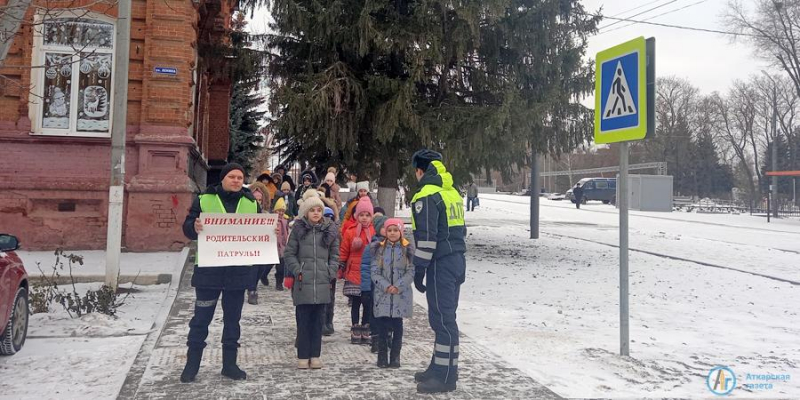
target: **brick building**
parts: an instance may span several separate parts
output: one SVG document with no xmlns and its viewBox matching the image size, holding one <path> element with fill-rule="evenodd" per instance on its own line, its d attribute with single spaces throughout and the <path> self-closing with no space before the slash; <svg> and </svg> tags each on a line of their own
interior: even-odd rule
<svg viewBox="0 0 800 400">
<path fill-rule="evenodd" d="M 85 249 L 105 249 L 110 169 L 110 138 L 116 17 L 115 0 L 83 0 L 55 1 L 35 0 L 0 71 L 0 231 L 16 234 L 26 249 L 51 249 L 57 247 Z M 225 163 L 229 146 L 228 115 L 231 83 L 215 77 L 201 54 L 204 46 L 225 43 L 235 0 L 132 0 L 132 9 L 126 151 L 125 221 L 123 231 L 123 246 L 132 251 L 177 249 L 187 243 L 180 228 L 195 192 L 204 186 L 214 166 Z"/>
</svg>

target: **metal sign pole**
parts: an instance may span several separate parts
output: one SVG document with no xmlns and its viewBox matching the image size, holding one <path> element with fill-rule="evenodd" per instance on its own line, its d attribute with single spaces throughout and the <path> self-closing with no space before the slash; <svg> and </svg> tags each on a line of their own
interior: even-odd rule
<svg viewBox="0 0 800 400">
<path fill-rule="evenodd" d="M 628 216 L 629 202 L 628 158 L 629 154 L 629 147 L 628 142 L 620 142 L 620 182 L 618 182 L 620 196 L 617 200 L 619 205 L 620 279 L 620 355 L 625 356 L 629 356 L 630 352 L 629 331 L 629 284 L 628 274 L 629 266 L 628 262 L 629 232 Z"/>
</svg>

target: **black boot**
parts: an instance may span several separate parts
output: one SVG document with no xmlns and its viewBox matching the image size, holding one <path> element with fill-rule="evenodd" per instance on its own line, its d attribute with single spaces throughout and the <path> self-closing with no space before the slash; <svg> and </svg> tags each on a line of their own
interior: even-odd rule
<svg viewBox="0 0 800 400">
<path fill-rule="evenodd" d="M 378 340 L 378 351 L 377 366 L 380 368 L 385 368 L 389 367 L 388 360 L 388 348 L 385 340 Z"/>
<path fill-rule="evenodd" d="M 203 349 L 189 349 L 187 352 L 187 361 L 184 369 L 179 380 L 183 383 L 189 383 L 194 381 L 199 370 L 201 359 L 202 359 Z"/>
<path fill-rule="evenodd" d="M 323 336 L 330 336 L 334 334 L 334 330 L 332 324 L 324 324 L 323 327 L 322 332 Z"/>
<path fill-rule="evenodd" d="M 370 350 L 372 354 L 378 353 L 379 348 L 378 350 L 379 344 L 378 345 L 379 336 L 374 334 L 372 335 L 371 336 L 371 348 Z"/>
<path fill-rule="evenodd" d="M 283 285 L 282 284 L 282 279 L 280 280 L 279 281 L 276 277 L 276 288 L 275 286 L 276 291 L 283 291 L 284 289 Z"/>
<path fill-rule="evenodd" d="M 401 368 L 400 361 L 400 352 L 402 347 L 402 343 L 398 340 L 393 340 L 390 353 L 390 357 L 389 368 Z"/>
<path fill-rule="evenodd" d="M 239 368 L 236 363 L 238 350 L 236 349 L 223 349 L 223 367 L 221 373 L 222 375 L 234 380 L 245 380 L 247 376 L 245 372 L 240 369 Z"/>
<path fill-rule="evenodd" d="M 456 382 L 447 383 L 443 382 L 436 378 L 431 378 L 422 382 L 417 385 L 417 393 L 436 393 L 451 392 L 456 390 Z"/>
<path fill-rule="evenodd" d="M 426 370 L 420 372 L 416 372 L 414 375 L 414 380 L 418 383 L 423 382 L 433 377 L 432 370 L 432 364 L 428 364 L 430 365 L 426 368 Z M 432 360 L 431 359 L 431 363 L 434 361 Z"/>
</svg>

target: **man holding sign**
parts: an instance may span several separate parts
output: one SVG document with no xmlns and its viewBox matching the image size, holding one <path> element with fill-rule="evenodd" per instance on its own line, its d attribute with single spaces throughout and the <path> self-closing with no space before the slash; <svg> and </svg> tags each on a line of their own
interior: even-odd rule
<svg viewBox="0 0 800 400">
<path fill-rule="evenodd" d="M 183 225 L 184 234 L 191 240 L 198 240 L 198 235 L 202 236 L 198 242 L 198 253 L 191 282 L 196 292 L 195 313 L 189 324 L 190 328 L 187 341 L 187 362 L 180 379 L 185 383 L 194 381 L 199 369 L 208 334 L 208 327 L 213 318 L 218 299 L 222 296 L 223 318 L 224 325 L 222 337 L 223 351 L 223 362 L 222 375 L 235 380 L 246 380 L 246 373 L 237 367 L 238 342 L 240 335 L 240 320 L 243 306 L 245 290 L 254 288 L 257 282 L 258 268 L 249 263 L 229 264 L 219 262 L 203 252 L 207 249 L 204 225 L 208 225 L 206 231 L 211 230 L 213 222 L 220 222 L 220 218 L 206 218 L 206 213 L 224 214 L 235 214 L 223 219 L 235 222 L 246 219 L 255 221 L 256 217 L 237 214 L 259 214 L 261 210 L 251 192 L 243 187 L 244 179 L 244 168 L 238 164 L 229 163 L 221 171 L 222 180 L 220 185 L 210 187 L 194 201 Z M 259 235 L 274 238 L 273 229 L 263 225 L 263 232 Z M 230 240 L 234 236 L 215 235 L 221 241 Z M 249 234 L 238 235 L 246 238 L 260 236 Z M 237 249 L 230 252 L 238 255 L 244 251 Z M 243 261 L 238 257 L 231 257 L 231 261 Z"/>
</svg>

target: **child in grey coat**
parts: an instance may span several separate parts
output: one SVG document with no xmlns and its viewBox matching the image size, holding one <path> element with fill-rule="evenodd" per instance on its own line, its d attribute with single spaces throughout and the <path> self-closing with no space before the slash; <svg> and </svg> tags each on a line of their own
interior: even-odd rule
<svg viewBox="0 0 800 400">
<path fill-rule="evenodd" d="M 374 285 L 374 320 L 378 327 L 378 367 L 383 368 L 389 367 L 394 368 L 400 368 L 400 351 L 402 346 L 403 326 L 403 318 L 408 318 L 412 316 L 413 306 L 413 293 L 412 286 L 414 274 L 414 267 L 413 263 L 414 251 L 413 245 L 403 237 L 403 222 L 396 218 L 390 218 L 384 224 L 386 239 L 379 242 L 375 242 L 370 245 L 371 259 L 371 279 Z M 392 337 L 390 354 L 387 358 L 388 336 L 391 331 Z"/>
</svg>

